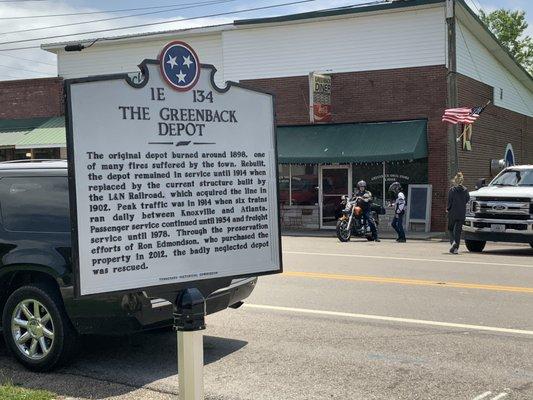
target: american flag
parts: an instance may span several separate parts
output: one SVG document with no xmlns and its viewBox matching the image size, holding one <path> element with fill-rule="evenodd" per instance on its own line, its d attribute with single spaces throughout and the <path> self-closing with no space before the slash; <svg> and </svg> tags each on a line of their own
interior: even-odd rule
<svg viewBox="0 0 533 400">
<path fill-rule="evenodd" d="M 465 124 L 471 124 L 475 122 L 479 116 L 486 106 L 477 106 L 472 108 L 456 108 L 446 109 L 442 119 L 443 122 L 448 122 L 454 124 L 462 123 Z"/>
</svg>

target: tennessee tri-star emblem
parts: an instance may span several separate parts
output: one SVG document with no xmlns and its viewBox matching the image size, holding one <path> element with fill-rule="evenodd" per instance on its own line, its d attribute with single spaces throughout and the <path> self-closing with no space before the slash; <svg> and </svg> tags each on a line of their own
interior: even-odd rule
<svg viewBox="0 0 533 400">
<path fill-rule="evenodd" d="M 161 72 L 164 78 L 171 87 L 178 91 L 187 91 L 194 87 L 199 78 L 201 69 L 200 63 L 197 55 L 193 49 L 186 43 L 179 41 L 173 41 L 165 46 L 160 55 L 160 62 Z"/>
</svg>

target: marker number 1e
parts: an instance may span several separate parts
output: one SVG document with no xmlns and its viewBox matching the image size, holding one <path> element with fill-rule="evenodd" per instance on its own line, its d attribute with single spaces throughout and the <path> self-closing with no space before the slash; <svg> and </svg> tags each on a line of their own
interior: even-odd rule
<svg viewBox="0 0 533 400">
<path fill-rule="evenodd" d="M 202 103 L 207 101 L 211 103 L 213 103 L 213 95 L 212 91 L 197 90 L 193 90 L 193 101 L 196 103 Z"/>
</svg>

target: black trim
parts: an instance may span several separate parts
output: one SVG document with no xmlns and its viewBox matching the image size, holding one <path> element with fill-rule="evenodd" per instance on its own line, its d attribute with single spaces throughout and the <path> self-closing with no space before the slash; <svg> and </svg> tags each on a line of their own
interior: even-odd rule
<svg viewBox="0 0 533 400">
<path fill-rule="evenodd" d="M 433 4 L 444 3 L 445 0 L 412 0 L 408 1 L 396 1 L 396 2 L 372 5 L 359 5 L 320 10 L 316 11 L 272 17 L 251 19 L 234 20 L 234 25 L 248 25 L 295 21 L 316 18 L 347 15 L 384 10 L 389 10 Z"/>
<path fill-rule="evenodd" d="M 150 286 L 146 287 L 113 291 L 87 295 L 81 295 L 79 259 L 79 247 L 76 194 L 72 112 L 71 97 L 71 86 L 80 83 L 116 80 L 124 80 L 132 87 L 137 89 L 146 86 L 150 77 L 148 65 L 159 65 L 159 60 L 145 59 L 138 65 L 145 79 L 136 84 L 126 73 L 102 75 L 64 80 L 65 96 L 65 114 L 66 128 L 69 194 L 71 219 L 72 263 L 74 275 L 74 299 L 95 298 L 112 294 L 117 295 L 143 291 L 151 297 L 158 297 L 165 298 L 172 302 L 176 300 L 176 293 L 186 288 L 199 288 L 203 295 L 207 297 L 216 290 L 229 286 L 233 279 L 254 277 L 282 273 L 283 267 L 281 241 L 280 212 L 280 205 L 279 191 L 276 189 L 276 196 L 278 215 L 277 221 L 273 221 L 278 226 L 279 269 L 265 272 L 244 274 L 210 279 Z M 212 64 L 201 64 L 199 68 L 210 70 L 210 84 L 217 93 L 223 94 L 229 91 L 231 87 L 236 87 L 257 93 L 261 93 L 271 96 L 273 109 L 273 139 L 276 163 L 275 167 L 276 185 L 278 181 L 276 119 L 274 95 L 266 91 L 256 90 L 232 81 L 228 81 L 225 87 L 221 88 L 217 86 L 214 79 L 217 69 Z"/>
<path fill-rule="evenodd" d="M 415 118 L 413 119 L 387 120 L 372 121 L 354 122 L 325 123 L 312 123 L 289 125 L 285 124 L 283 125 L 279 125 L 278 128 L 306 127 L 313 127 L 318 126 L 322 127 L 346 125 L 359 125 L 378 124 L 397 123 L 422 121 L 426 122 L 426 129 L 427 131 L 428 118 Z"/>
<path fill-rule="evenodd" d="M 463 236 L 465 240 L 484 241 L 498 242 L 517 243 L 533 243 L 533 235 L 524 233 L 509 233 L 487 232 L 477 232 L 463 231 Z"/>
</svg>

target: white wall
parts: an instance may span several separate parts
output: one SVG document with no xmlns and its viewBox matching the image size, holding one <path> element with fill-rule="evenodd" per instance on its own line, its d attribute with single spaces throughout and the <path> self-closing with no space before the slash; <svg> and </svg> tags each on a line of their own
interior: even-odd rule
<svg viewBox="0 0 533 400">
<path fill-rule="evenodd" d="M 495 96 L 494 103 L 497 106 L 530 116 L 533 116 L 533 92 L 530 91 L 515 78 L 490 52 L 462 23 L 457 22 L 457 51 L 457 71 L 462 74 L 496 88 L 499 93 L 499 88 L 503 88 L 503 98 L 501 101 L 499 96 Z"/>
<path fill-rule="evenodd" d="M 145 58 L 156 58 L 159 52 L 169 41 L 178 39 L 186 41 L 198 52 L 201 62 L 213 64 L 218 68 L 217 83 L 221 84 L 225 80 L 235 80 L 303 75 L 315 70 L 325 70 L 333 68 L 335 72 L 345 72 L 436 65 L 443 65 L 445 61 L 445 24 L 443 7 L 395 11 L 384 13 L 365 13 L 349 15 L 341 19 L 314 21 L 300 21 L 282 26 L 262 25 L 254 27 L 240 26 L 235 29 L 225 30 L 204 36 L 182 36 L 178 33 L 174 36 L 133 43 L 120 42 L 92 47 L 79 52 L 59 52 L 58 61 L 59 75 L 65 78 L 82 77 L 92 75 L 137 71 L 137 64 Z"/>
<path fill-rule="evenodd" d="M 67 52 L 61 51 L 58 56 L 58 66 L 59 76 L 66 78 L 84 77 L 93 75 L 136 72 L 140 70 L 136 66 L 144 59 L 156 59 L 163 48 L 169 41 L 180 39 L 180 36 L 168 38 L 134 43 L 117 43 L 116 45 L 96 46 L 84 50 L 80 52 Z M 218 69 L 216 77 L 217 85 L 225 81 L 224 77 L 222 53 L 222 45 L 220 32 L 215 34 L 204 36 L 188 37 L 184 40 L 195 49 L 202 63 L 214 64 Z"/>
<path fill-rule="evenodd" d="M 306 75 L 311 71 L 332 69 L 336 72 L 346 72 L 437 65 L 445 65 L 445 20 L 443 7 L 429 9 L 407 10 L 379 14 L 375 13 L 354 14 L 341 19 L 310 22 L 304 21 L 282 26 L 262 26 L 251 28 L 242 28 L 223 32 L 223 48 L 225 68 L 225 78 L 231 80 Z"/>
</svg>

